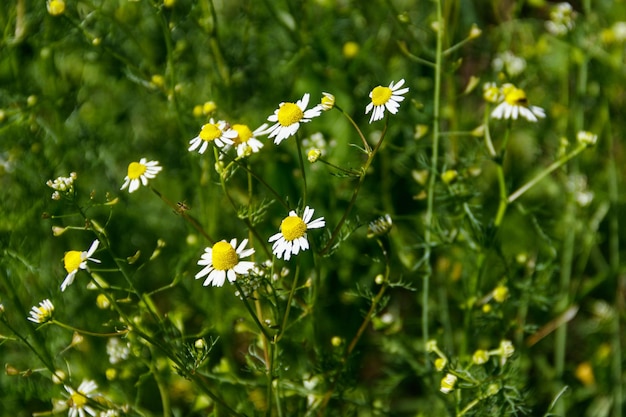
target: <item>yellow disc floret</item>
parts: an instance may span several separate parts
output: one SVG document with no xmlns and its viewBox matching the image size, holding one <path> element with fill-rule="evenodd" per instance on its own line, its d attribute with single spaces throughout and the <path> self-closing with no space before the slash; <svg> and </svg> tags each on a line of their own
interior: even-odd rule
<svg viewBox="0 0 626 417">
<path fill-rule="evenodd" d="M 147 168 L 146 166 L 140 163 L 136 162 L 131 162 L 128 167 L 128 176 L 130 180 L 138 179 L 146 172 Z"/>
<path fill-rule="evenodd" d="M 528 102 L 525 91 L 512 85 L 505 85 L 502 89 L 503 95 L 504 93 L 504 98 L 507 103 L 511 105 L 520 105 L 525 106 Z"/>
<path fill-rule="evenodd" d="M 277 115 L 278 121 L 283 127 L 289 126 L 300 121 L 304 117 L 304 113 L 300 107 L 293 103 L 284 103 L 280 108 Z"/>
<path fill-rule="evenodd" d="M 282 222 L 280 227 L 283 237 L 288 241 L 292 241 L 305 235 L 307 228 L 307 226 L 301 218 L 296 216 L 290 216 L 285 218 Z"/>
<path fill-rule="evenodd" d="M 64 266 L 67 272 L 70 273 L 79 269 L 80 265 L 83 260 L 82 257 L 82 253 L 79 251 L 69 251 L 65 253 L 64 260 Z"/>
<path fill-rule="evenodd" d="M 74 392 L 76 393 L 71 394 L 70 399 L 69 397 L 68 404 L 69 406 L 77 409 L 81 409 L 85 407 L 86 406 L 88 401 L 87 397 L 82 394 L 78 392 Z"/>
<path fill-rule="evenodd" d="M 378 86 L 373 89 L 371 97 L 373 102 L 374 106 L 378 106 L 383 105 L 388 102 L 392 95 L 392 90 L 388 87 Z"/>
<path fill-rule="evenodd" d="M 222 133 L 221 129 L 217 125 L 209 123 L 202 126 L 201 132 L 200 132 L 199 136 L 202 140 L 207 141 L 212 141 L 220 137 Z"/>
<path fill-rule="evenodd" d="M 232 129 L 236 131 L 238 135 L 234 140 L 235 144 L 239 144 L 244 143 L 248 141 L 253 137 L 253 133 L 248 126 L 241 124 L 234 124 L 233 126 L 232 124 Z"/>
<path fill-rule="evenodd" d="M 238 262 L 238 256 L 235 250 L 231 245 L 231 244 L 225 241 L 220 241 L 215 244 L 212 248 L 212 263 L 213 267 L 217 270 L 228 270 L 233 268 Z"/>
</svg>

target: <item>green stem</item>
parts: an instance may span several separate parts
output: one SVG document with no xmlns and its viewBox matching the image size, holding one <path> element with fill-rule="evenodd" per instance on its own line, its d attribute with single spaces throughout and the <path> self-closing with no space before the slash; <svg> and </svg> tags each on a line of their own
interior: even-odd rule
<svg viewBox="0 0 626 417">
<path fill-rule="evenodd" d="M 340 220 L 332 231 L 331 236 L 329 240 L 320 252 L 320 255 L 324 255 L 330 250 L 342 227 L 354 205 L 359 192 L 364 181 L 368 170 L 375 156 L 380 149 L 386 134 L 388 123 L 388 119 L 386 119 L 384 129 L 378 142 L 368 156 L 367 160 L 362 168 L 362 172 L 357 185 L 354 190 L 350 201 Z"/>
<path fill-rule="evenodd" d="M 166 204 L 170 207 L 178 214 L 179 214 L 189 223 L 203 236 L 212 244 L 216 241 L 202 228 L 202 226 L 192 216 L 188 215 L 185 211 L 181 210 L 178 206 L 161 194 L 158 190 L 151 186 L 150 185 L 150 189 Z"/>
<path fill-rule="evenodd" d="M 302 206 L 306 208 L 307 192 L 307 186 L 306 175 L 303 156 L 302 153 L 302 147 L 298 135 L 296 135 L 295 139 L 297 147 L 298 158 L 303 181 L 303 189 Z"/>
<path fill-rule="evenodd" d="M 369 154 L 371 152 L 371 148 L 367 142 L 362 132 L 358 126 L 348 113 L 346 113 L 343 109 L 336 105 L 333 107 L 335 108 L 341 112 L 349 121 L 353 126 L 357 132 L 362 141 L 365 152 Z"/>
<path fill-rule="evenodd" d="M 548 167 L 537 175 L 532 179 L 517 190 L 508 196 L 507 203 L 510 204 L 538 183 L 544 178 L 576 156 L 586 149 L 587 145 L 583 144 L 579 144 L 579 146 L 554 162 Z"/>
<path fill-rule="evenodd" d="M 427 194 L 427 209 L 424 222 L 425 226 L 424 238 L 425 244 L 425 251 L 424 255 L 426 270 L 423 275 L 422 302 L 422 326 L 423 346 L 426 346 L 429 339 L 429 294 L 430 280 L 432 273 L 431 263 L 430 261 L 433 241 L 432 230 L 434 223 L 434 204 L 435 184 L 437 176 L 437 167 L 439 156 L 441 89 L 442 68 L 443 54 L 443 42 L 444 24 L 442 14 L 442 0 L 438 0 L 436 5 L 437 13 L 437 21 L 438 25 L 436 47 L 435 79 L 433 105 L 433 139 L 431 155 L 431 163 Z M 426 367 L 430 368 L 429 354 L 424 350 Z"/>
<path fill-rule="evenodd" d="M 77 328 L 67 324 L 60 322 L 56 320 L 52 319 L 49 323 L 58 325 L 58 326 L 63 328 L 80 334 L 97 337 L 113 337 L 123 335 L 129 332 L 128 329 L 110 333 L 101 333 L 93 332 Z"/>
<path fill-rule="evenodd" d="M 300 270 L 300 262 L 298 257 L 298 262 L 296 268 L 295 274 L 291 289 L 287 300 L 286 307 L 281 326 L 279 334 L 274 338 L 274 343 L 277 343 L 282 337 L 284 333 L 287 328 L 287 323 L 295 290 L 297 286 Z"/>
</svg>

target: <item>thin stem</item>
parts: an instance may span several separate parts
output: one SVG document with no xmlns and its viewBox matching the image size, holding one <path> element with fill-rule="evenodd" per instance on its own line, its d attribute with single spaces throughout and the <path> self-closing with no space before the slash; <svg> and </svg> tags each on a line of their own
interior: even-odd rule
<svg viewBox="0 0 626 417">
<path fill-rule="evenodd" d="M 158 190 L 151 186 L 150 185 L 150 189 L 164 202 L 173 209 L 178 214 L 179 214 L 199 232 L 203 236 L 212 244 L 216 241 L 202 228 L 202 226 L 194 218 L 186 213 L 186 211 L 181 210 L 178 206 L 161 194 Z"/>
<path fill-rule="evenodd" d="M 371 151 L 371 148 L 364 136 L 362 132 L 358 126 L 349 114 L 344 111 L 343 109 L 336 105 L 333 107 L 338 110 L 346 117 L 356 130 L 362 141 L 364 149 L 368 155 Z"/>
<path fill-rule="evenodd" d="M 554 162 L 548 167 L 532 179 L 517 190 L 508 196 L 507 201 L 510 204 L 538 183 L 544 178 L 576 156 L 588 147 L 584 144 L 580 144 L 578 147 L 571 151 Z"/>
<path fill-rule="evenodd" d="M 274 343 L 277 343 L 282 337 L 287 327 L 287 323 L 295 290 L 297 286 L 300 270 L 300 262 L 298 261 L 296 268 L 295 274 L 291 289 L 287 300 L 286 307 L 281 326 L 279 334 L 274 338 Z"/>
<path fill-rule="evenodd" d="M 251 307 L 246 298 L 245 293 L 242 289 L 239 283 L 236 280 L 233 282 L 239 293 L 242 301 L 245 307 L 255 323 L 259 329 L 268 340 L 272 339 L 271 335 L 269 334 Z"/>
<path fill-rule="evenodd" d="M 329 240 L 320 252 L 320 255 L 324 255 L 330 250 L 342 227 L 354 205 L 359 192 L 364 181 L 368 170 L 375 156 L 380 149 L 386 134 L 388 123 L 388 119 L 386 119 L 384 129 L 378 142 L 368 156 L 367 160 L 362 168 L 362 172 L 357 185 L 354 189 L 351 200 L 350 201 L 340 220 L 332 231 L 331 236 Z"/>
<path fill-rule="evenodd" d="M 110 333 L 101 333 L 93 332 L 82 329 L 77 328 L 72 326 L 58 321 L 53 319 L 48 323 L 57 325 L 63 328 L 80 334 L 97 337 L 113 337 L 125 334 L 130 331 L 127 329 Z"/>
<path fill-rule="evenodd" d="M 302 206 L 305 207 L 307 198 L 307 186 L 306 175 L 303 157 L 302 152 L 302 147 L 298 136 L 296 136 L 295 139 L 299 161 L 300 168 L 303 181 L 303 189 Z"/>
<path fill-rule="evenodd" d="M 424 239 L 425 243 L 424 264 L 427 270 L 423 272 L 422 305 L 422 326 L 423 346 L 426 346 L 430 336 L 428 327 L 429 321 L 429 294 L 430 280 L 432 272 L 430 261 L 433 241 L 432 234 L 432 230 L 434 223 L 434 205 L 435 183 L 437 176 L 437 165 L 439 156 L 441 87 L 443 52 L 443 43 L 444 25 L 442 13 L 442 0 L 438 0 L 436 6 L 438 27 L 436 41 L 436 63 L 434 68 L 435 76 L 433 111 L 433 137 L 430 172 L 427 193 L 427 209 L 424 221 L 425 225 Z M 424 351 L 426 367 L 430 367 L 430 362 L 428 356 L 428 351 Z"/>
</svg>

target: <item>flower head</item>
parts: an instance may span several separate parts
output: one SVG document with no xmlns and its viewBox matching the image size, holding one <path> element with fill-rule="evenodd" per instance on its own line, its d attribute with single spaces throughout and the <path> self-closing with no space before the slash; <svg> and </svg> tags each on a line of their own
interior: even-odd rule
<svg viewBox="0 0 626 417">
<path fill-rule="evenodd" d="M 146 158 L 141 158 L 139 162 L 131 162 L 128 167 L 127 174 L 124 180 L 124 182 L 120 190 L 128 189 L 129 193 L 136 191 L 139 187 L 141 182 L 145 187 L 148 183 L 148 179 L 153 179 L 162 169 L 158 161 L 147 161 Z"/>
<path fill-rule="evenodd" d="M 45 323 L 51 320 L 54 310 L 54 306 L 49 299 L 45 299 L 39 303 L 39 306 L 33 306 L 30 312 L 30 317 L 27 319 L 35 323 Z"/>
<path fill-rule="evenodd" d="M 274 242 L 272 248 L 274 253 L 278 259 L 284 258 L 285 260 L 289 260 L 292 254 L 297 255 L 301 250 L 303 251 L 309 248 L 309 244 L 307 238 L 307 230 L 317 228 L 321 228 L 325 226 L 325 222 L 323 217 L 311 221 L 315 209 L 306 206 L 302 218 L 297 215 L 295 211 L 290 211 L 289 216 L 283 219 L 280 226 L 280 232 L 270 237 L 269 242 Z"/>
<path fill-rule="evenodd" d="M 278 145 L 281 142 L 296 133 L 300 127 L 300 123 L 310 122 L 312 118 L 317 117 L 321 114 L 322 109 L 321 105 L 314 106 L 310 109 L 306 110 L 310 96 L 307 92 L 302 98 L 295 103 L 287 102 L 280 103 L 279 107 L 273 114 L 269 116 L 267 120 L 276 123 L 265 132 L 269 134 L 268 138 L 274 138 L 274 143 Z"/>
<path fill-rule="evenodd" d="M 69 399 L 66 401 L 69 408 L 68 417 L 85 417 L 85 412 L 92 416 L 96 416 L 96 412 L 92 407 L 88 405 L 89 399 L 93 397 L 97 388 L 97 384 L 91 380 L 83 380 L 76 391 L 71 387 L 66 385 L 64 386 L 66 390 L 70 395 Z"/>
<path fill-rule="evenodd" d="M 556 36 L 564 35 L 574 28 L 576 14 L 570 4 L 566 2 L 558 3 L 553 6 L 550 11 L 550 19 L 544 23 L 547 31 Z"/>
<path fill-rule="evenodd" d="M 371 101 L 366 107 L 365 115 L 372 111 L 370 122 L 381 120 L 384 116 L 385 107 L 391 114 L 396 114 L 400 104 L 404 99 L 403 95 L 409 91 L 409 88 L 401 88 L 404 84 L 406 80 L 402 79 L 394 85 L 394 81 L 390 83 L 389 87 L 377 86 L 369 94 Z"/>
<path fill-rule="evenodd" d="M 440 391 L 445 394 L 447 394 L 451 392 L 454 388 L 457 380 L 456 376 L 450 373 L 447 373 L 444 378 L 442 378 L 440 386 Z"/>
<path fill-rule="evenodd" d="M 543 109 L 539 107 L 529 105 L 525 91 L 516 87 L 512 84 L 507 84 L 502 85 L 501 92 L 503 101 L 495 108 L 491 114 L 492 117 L 496 119 L 517 119 L 519 115 L 532 122 L 537 122 L 538 118 L 545 118 L 545 113 Z"/>
<path fill-rule="evenodd" d="M 584 144 L 588 146 L 592 146 L 596 144 L 598 136 L 588 131 L 579 131 L 577 134 L 577 141 L 582 144 Z"/>
<path fill-rule="evenodd" d="M 46 5 L 47 7 L 48 13 L 53 16 L 58 16 L 64 13 L 65 9 L 65 2 L 62 0 L 48 0 Z"/>
<path fill-rule="evenodd" d="M 74 192 L 73 184 L 77 177 L 77 173 L 73 172 L 69 174 L 69 177 L 59 177 L 54 180 L 47 180 L 46 185 L 55 190 L 51 197 L 55 200 L 59 200 L 61 197 L 61 193 L 68 195 Z"/>
<path fill-rule="evenodd" d="M 100 261 L 91 257 L 97 249 L 99 244 L 99 240 L 95 240 L 90 247 L 88 251 L 69 251 L 65 253 L 64 260 L 64 266 L 68 274 L 63 282 L 61 286 L 61 291 L 64 291 L 67 287 L 73 283 L 75 276 L 79 269 L 88 269 L 87 265 L 87 261 L 91 261 L 96 263 L 100 263 Z"/>
<path fill-rule="evenodd" d="M 481 365 L 486 363 L 489 359 L 489 352 L 480 349 L 475 351 L 472 357 L 472 362 L 477 365 Z"/>
<path fill-rule="evenodd" d="M 249 156 L 250 154 L 259 152 L 264 145 L 256 138 L 266 132 L 267 124 L 262 125 L 253 132 L 247 125 L 239 124 L 235 124 L 231 127 L 238 135 L 232 139 L 236 148 L 238 158 Z"/>
<path fill-rule="evenodd" d="M 393 225 L 392 219 L 389 214 L 384 214 L 386 215 L 380 217 L 373 221 L 369 223 L 367 233 L 368 238 L 384 236 L 390 231 Z"/>
<path fill-rule="evenodd" d="M 217 146 L 221 148 L 234 143 L 234 138 L 237 137 L 237 132 L 231 128 L 225 121 L 220 121 L 216 122 L 211 118 L 208 124 L 203 125 L 199 134 L 190 141 L 189 151 L 194 151 L 198 149 L 199 154 L 203 154 L 207 149 L 209 142 L 213 142 Z"/>
<path fill-rule="evenodd" d="M 251 255 L 255 252 L 253 248 L 245 249 L 249 240 L 245 239 L 237 247 L 237 239 L 233 239 L 229 242 L 223 240 L 214 244 L 211 248 L 207 247 L 197 264 L 205 267 L 194 276 L 197 279 L 207 276 L 203 284 L 205 286 L 211 285 L 220 287 L 224 284 L 226 277 L 231 282 L 235 281 L 238 275 L 247 275 L 251 269 L 255 266 L 254 262 L 246 261 L 240 261 L 240 258 L 245 258 Z"/>
<path fill-rule="evenodd" d="M 327 111 L 332 109 L 334 107 L 335 103 L 335 96 L 329 93 L 323 92 L 323 96 L 321 100 L 320 106 L 323 111 Z"/>
</svg>

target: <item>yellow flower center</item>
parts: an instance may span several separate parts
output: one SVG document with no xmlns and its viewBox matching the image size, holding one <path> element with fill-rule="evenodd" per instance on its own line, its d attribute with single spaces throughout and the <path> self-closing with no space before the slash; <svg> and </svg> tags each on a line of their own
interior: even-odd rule
<svg viewBox="0 0 626 417">
<path fill-rule="evenodd" d="M 75 408 L 80 409 L 84 408 L 87 404 L 88 400 L 85 396 L 77 392 L 76 392 L 72 394 L 71 395 L 68 401 L 68 405 L 71 407 Z"/>
<path fill-rule="evenodd" d="M 247 142 L 247 141 L 253 137 L 253 134 L 249 127 L 245 125 L 239 124 L 234 124 L 233 126 L 232 124 L 232 129 L 236 131 L 238 134 L 237 138 L 233 139 L 236 145 Z"/>
<path fill-rule="evenodd" d="M 238 256 L 234 248 L 228 242 L 224 241 L 220 241 L 215 244 L 212 248 L 212 261 L 213 267 L 217 270 L 228 270 L 233 268 L 238 262 Z"/>
<path fill-rule="evenodd" d="M 128 167 L 128 176 L 131 180 L 138 179 L 146 172 L 147 168 L 146 166 L 137 162 L 131 162 Z"/>
<path fill-rule="evenodd" d="M 278 112 L 278 121 L 283 127 L 289 126 L 300 121 L 304 116 L 304 114 L 300 107 L 293 103 L 284 103 L 280 108 Z"/>
<path fill-rule="evenodd" d="M 506 102 L 511 105 L 524 106 L 528 104 L 528 101 L 524 90 L 511 86 L 503 89 L 503 94 L 504 92 Z"/>
<path fill-rule="evenodd" d="M 281 232 L 284 238 L 289 241 L 292 241 L 305 235 L 307 227 L 303 220 L 299 217 L 295 216 L 289 216 L 282 221 L 280 226 Z"/>
<path fill-rule="evenodd" d="M 372 90 L 372 103 L 376 106 L 384 105 L 387 101 L 388 102 L 392 95 L 392 90 L 388 87 L 378 86 Z"/>
<path fill-rule="evenodd" d="M 199 136 L 202 140 L 207 141 L 212 141 L 220 137 L 222 133 L 221 129 L 217 125 L 209 123 L 204 125 L 203 126 Z"/>
<path fill-rule="evenodd" d="M 78 270 L 82 260 L 81 251 L 70 251 L 65 253 L 64 260 L 64 267 L 68 273 Z"/>
</svg>

